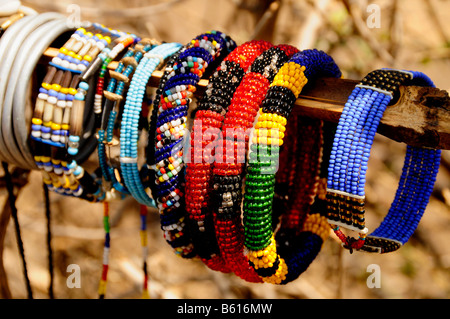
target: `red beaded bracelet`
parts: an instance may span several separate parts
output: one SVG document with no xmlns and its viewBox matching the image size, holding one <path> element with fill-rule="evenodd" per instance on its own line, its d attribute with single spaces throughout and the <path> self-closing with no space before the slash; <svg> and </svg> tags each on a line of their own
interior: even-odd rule
<svg viewBox="0 0 450 319">
<path fill-rule="evenodd" d="M 261 282 L 261 279 L 250 265 L 247 257 L 244 253 L 243 232 L 241 217 L 241 197 L 242 174 L 244 166 L 248 140 L 248 135 L 244 132 L 253 127 L 254 120 L 271 82 L 279 67 L 291 57 L 298 49 L 288 45 L 281 45 L 268 49 L 255 60 L 237 89 L 225 118 L 222 131 L 225 138 L 220 146 L 226 150 L 226 154 L 222 154 L 222 159 L 216 154 L 213 171 L 214 195 L 213 213 L 217 239 L 222 257 L 233 271 L 240 277 L 250 282 Z"/>
</svg>

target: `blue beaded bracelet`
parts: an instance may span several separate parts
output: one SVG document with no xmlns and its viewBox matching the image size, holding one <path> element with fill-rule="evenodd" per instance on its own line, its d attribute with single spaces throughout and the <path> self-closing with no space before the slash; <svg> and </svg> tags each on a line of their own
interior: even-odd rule
<svg viewBox="0 0 450 319">
<path fill-rule="evenodd" d="M 367 166 L 372 146 L 377 128 L 385 110 L 396 94 L 400 85 L 434 86 L 433 82 L 422 72 L 382 69 L 370 73 L 358 84 L 350 95 L 340 118 L 334 139 L 329 162 L 327 186 L 327 215 L 329 223 L 346 248 L 373 252 L 385 253 L 397 250 L 408 241 L 415 230 L 424 212 L 432 192 L 439 167 L 441 151 L 433 149 L 424 149 L 408 145 L 401 177 L 395 197 L 388 213 L 378 228 L 368 235 L 368 230 L 365 226 L 365 187 Z M 360 233 L 358 239 L 343 234 L 340 227 Z"/>
<path fill-rule="evenodd" d="M 123 112 L 120 133 L 120 155 L 121 169 L 126 187 L 136 200 L 143 205 L 155 207 L 155 201 L 147 193 L 140 178 L 137 160 L 138 158 L 138 140 L 139 134 L 138 130 L 139 118 L 143 100 L 145 94 L 147 83 L 151 75 L 162 62 L 168 57 L 180 50 L 181 44 L 175 43 L 166 43 L 154 48 L 144 55 L 139 64 L 132 79 L 127 95 L 126 101 Z"/>
<path fill-rule="evenodd" d="M 117 67 L 111 74 L 110 80 L 104 94 L 106 98 L 103 109 L 103 116 L 98 135 L 98 154 L 99 162 L 103 178 L 105 183 L 104 187 L 109 188 L 111 187 L 123 194 L 129 194 L 128 190 L 115 174 L 118 170 L 108 163 L 106 153 L 106 147 L 111 145 L 113 140 L 113 133 L 117 115 L 119 111 L 119 106 L 125 93 L 125 82 L 129 82 L 132 75 L 135 70 L 135 67 L 146 53 L 156 45 L 147 39 L 144 39 L 137 42 L 137 44 L 127 51 L 127 52 L 122 58 Z"/>
</svg>

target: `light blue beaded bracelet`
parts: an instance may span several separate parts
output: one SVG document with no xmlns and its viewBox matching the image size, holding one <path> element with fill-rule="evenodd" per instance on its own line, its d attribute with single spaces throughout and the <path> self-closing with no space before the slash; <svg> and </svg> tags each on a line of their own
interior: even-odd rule
<svg viewBox="0 0 450 319">
<path fill-rule="evenodd" d="M 138 127 L 140 114 L 145 93 L 148 81 L 151 75 L 164 60 L 175 53 L 181 48 L 181 44 L 177 43 L 167 43 L 159 46 L 146 53 L 140 62 L 133 77 L 127 93 L 126 101 L 123 112 L 120 133 L 120 157 L 121 169 L 125 184 L 128 190 L 137 201 L 143 205 L 155 207 L 155 201 L 147 194 L 146 189 L 142 183 L 138 166 L 138 144 L 139 134 Z"/>
</svg>

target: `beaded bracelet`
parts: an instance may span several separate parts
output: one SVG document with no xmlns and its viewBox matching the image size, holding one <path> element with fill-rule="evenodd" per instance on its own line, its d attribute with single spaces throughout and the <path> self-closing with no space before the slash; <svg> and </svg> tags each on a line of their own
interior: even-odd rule
<svg viewBox="0 0 450 319">
<path fill-rule="evenodd" d="M 312 50 L 306 50 L 296 54 L 280 68 L 273 81 L 259 112 L 254 133 L 250 136 L 249 157 L 249 163 L 247 168 L 246 191 L 244 198 L 244 222 L 245 246 L 249 251 L 247 255 L 250 263 L 265 282 L 282 284 L 286 282 L 289 269 L 288 260 L 277 254 L 276 242 L 272 231 L 272 204 L 274 191 L 275 175 L 278 164 L 279 148 L 283 142 L 286 123 L 295 101 L 303 87 L 309 79 L 319 76 L 332 76 L 336 77 L 341 75 L 339 69 L 331 58 L 322 51 Z M 322 237 L 328 234 L 328 229 L 324 227 L 325 223 L 320 219 L 315 221 L 318 235 Z"/>
<path fill-rule="evenodd" d="M 156 178 L 155 148 L 154 144 L 150 142 L 156 140 L 157 121 L 158 113 L 163 91 L 169 75 L 173 70 L 173 66 L 177 60 L 181 51 L 185 49 L 184 45 L 179 51 L 172 55 L 166 65 L 158 86 L 156 90 L 153 102 L 153 108 L 151 113 L 148 133 L 147 160 L 149 187 L 154 197 L 158 190 L 155 178 Z M 191 241 L 190 232 L 186 225 L 184 214 L 174 214 L 166 213 L 164 214 L 160 214 L 160 223 L 166 242 L 172 247 L 184 258 L 193 258 L 196 254 Z M 174 189 L 169 189 L 170 193 Z M 178 213 L 183 213 L 180 209 Z"/>
<path fill-rule="evenodd" d="M 128 90 L 122 118 L 120 136 L 120 157 L 121 169 L 126 187 L 137 201 L 143 205 L 156 207 L 154 200 L 147 194 L 141 180 L 137 163 L 138 157 L 138 146 L 137 148 L 139 116 L 148 80 L 159 64 L 164 62 L 166 58 L 178 51 L 182 44 L 175 43 L 166 43 L 154 48 L 145 54 L 137 67 Z"/>
<path fill-rule="evenodd" d="M 103 49 L 107 49 L 106 45 L 112 41 L 100 34 L 96 35 L 97 40 L 91 41 L 87 40 L 91 34 L 84 29 L 80 29 L 75 32 L 76 36 L 72 36 L 60 50 L 60 54 L 51 61 L 49 70 L 45 78 L 37 100 L 33 118 L 31 137 L 34 142 L 36 164 L 44 171 L 44 182 L 53 190 L 63 194 L 75 196 L 90 200 L 105 200 L 105 194 L 101 192 L 101 188 L 91 175 L 84 173 L 84 169 L 78 165 L 76 160 L 64 151 L 66 141 L 64 137 L 69 128 L 68 122 L 77 116 L 78 109 L 83 108 L 84 100 L 89 88 L 88 82 L 92 82 L 95 71 L 99 66 L 97 58 L 92 65 L 88 63 Z M 60 142 L 51 141 L 52 118 L 58 119 L 62 117 Z M 113 38 L 117 38 L 121 35 L 94 23 L 92 30 L 99 30 L 104 33 L 113 35 Z M 82 34 L 87 34 L 87 38 L 83 42 Z M 69 86 L 61 87 L 62 81 L 66 85 L 70 82 Z M 63 111 L 57 110 L 61 107 L 66 107 Z M 56 116 L 52 117 L 55 110 L 57 112 Z M 71 147 L 76 141 L 71 141 Z M 89 69 L 81 66 L 88 65 Z M 58 93 L 62 88 L 64 92 Z M 83 57 L 80 53 L 86 54 Z"/>
<path fill-rule="evenodd" d="M 216 241 L 212 216 L 209 206 L 211 204 L 209 198 L 211 192 L 212 162 L 214 152 L 210 153 L 211 158 L 207 158 L 206 150 L 207 146 L 202 133 L 208 133 L 213 143 L 217 142 L 224 118 L 233 95 L 249 67 L 256 57 L 273 45 L 269 42 L 263 41 L 249 41 L 237 47 L 223 60 L 220 66 L 210 79 L 207 89 L 198 106 L 191 133 L 191 148 L 190 161 L 186 166 L 186 209 L 189 219 L 192 239 L 198 255 L 207 266 L 216 270 L 224 269 L 229 271 L 225 261 L 220 255 L 219 248 Z"/>
<path fill-rule="evenodd" d="M 137 66 L 144 54 L 148 52 L 157 43 L 149 39 L 141 39 L 138 43 L 127 51 L 119 62 L 118 66 L 114 71 L 110 71 L 110 79 L 106 90 L 102 93 L 105 97 L 105 103 L 101 108 L 102 118 L 98 132 L 98 145 L 97 149 L 100 167 L 104 181 L 103 185 L 106 190 L 113 189 L 118 191 L 123 194 L 129 194 L 120 176 L 119 167 L 114 168 L 112 164 L 108 164 L 106 156 L 107 152 L 106 147 L 110 148 L 113 144 L 114 130 L 116 118 L 125 93 L 125 86 L 130 83 L 130 79 Z M 100 92 L 97 86 L 97 96 Z M 97 105 L 102 102 L 97 101 Z"/>
<path fill-rule="evenodd" d="M 156 196 L 160 213 L 167 216 L 167 219 L 173 222 L 163 227 L 168 228 L 186 226 L 178 223 L 185 212 L 183 195 L 184 187 L 182 178 L 184 165 L 182 144 L 189 106 L 198 81 L 213 63 L 220 63 L 236 46 L 235 42 L 225 34 L 217 31 L 213 31 L 198 36 L 192 40 L 180 54 L 173 66 L 172 72 L 168 75 L 161 97 L 161 104 L 158 111 L 156 137 L 155 142 Z M 174 247 L 176 253 L 183 257 L 190 257 L 195 255 L 192 250 L 192 246 Z"/>
<path fill-rule="evenodd" d="M 270 83 L 278 69 L 292 55 L 298 50 L 290 46 L 281 45 L 267 49 L 254 60 L 236 90 L 227 112 L 217 129 L 221 129 L 225 134 L 225 140 L 215 138 L 216 149 L 220 152 L 215 154 L 215 160 L 210 166 L 208 176 L 214 175 L 209 182 L 213 187 L 211 199 L 212 213 L 210 218 L 214 221 L 216 237 L 219 248 L 220 255 L 226 265 L 240 277 L 251 282 L 261 282 L 260 278 L 249 265 L 248 261 L 243 252 L 243 231 L 241 227 L 241 187 L 242 163 L 244 162 L 245 144 L 244 131 L 252 127 L 259 103 L 263 100 Z M 235 143 L 235 134 L 238 139 Z"/>
<path fill-rule="evenodd" d="M 365 187 L 367 166 L 375 134 L 380 121 L 386 108 L 398 91 L 400 85 L 434 86 L 433 82 L 423 73 L 407 71 L 382 69 L 373 71 L 366 76 L 355 88 L 346 103 L 337 128 L 330 159 L 327 186 L 327 214 L 329 222 L 336 234 L 343 243 L 345 248 L 372 252 L 385 253 L 397 250 L 408 241 L 417 227 L 428 203 L 439 168 L 441 151 L 437 150 L 414 147 L 407 145 L 405 160 L 396 194 L 388 213 L 377 229 L 367 236 L 368 230 L 365 226 Z M 340 227 L 360 233 L 358 239 L 344 235 Z"/>
</svg>

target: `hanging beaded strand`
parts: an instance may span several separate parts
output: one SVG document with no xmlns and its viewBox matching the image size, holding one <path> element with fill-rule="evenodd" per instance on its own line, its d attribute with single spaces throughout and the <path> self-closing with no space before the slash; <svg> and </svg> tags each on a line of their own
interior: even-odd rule
<svg viewBox="0 0 450 319">
<path fill-rule="evenodd" d="M 212 172 L 214 156 L 214 148 L 210 154 L 206 154 L 209 140 L 217 143 L 224 118 L 233 95 L 250 65 L 260 54 L 272 46 L 268 41 L 249 41 L 233 50 L 224 60 L 210 79 L 207 89 L 197 108 L 191 134 L 191 147 L 190 162 L 186 164 L 186 206 L 194 245 L 199 256 L 206 265 L 212 269 L 218 270 L 225 269 L 228 273 L 228 267 L 225 266 L 226 262 L 222 258 L 216 241 L 213 220 L 210 208 L 212 204 L 209 197 L 212 190 Z M 207 131 L 211 138 L 204 139 L 202 134 Z"/>
<path fill-rule="evenodd" d="M 398 91 L 400 85 L 409 85 L 434 86 L 433 82 L 422 73 L 408 71 L 384 69 L 371 72 L 354 89 L 345 106 L 337 128 L 330 159 L 330 165 L 328 170 L 327 193 L 327 212 L 328 220 L 337 236 L 350 251 L 357 250 L 385 253 L 397 250 L 409 240 L 423 215 L 431 194 L 439 167 L 440 157 L 440 150 L 424 149 L 408 146 L 398 188 L 393 202 L 384 220 L 374 232 L 368 236 L 368 230 L 365 226 L 365 178 L 371 149 L 378 125 L 386 108 Z M 342 232 L 341 227 L 360 233 L 358 238 L 347 236 Z"/>
<path fill-rule="evenodd" d="M 105 234 L 105 239 L 104 243 L 102 269 L 101 277 L 98 290 L 99 299 L 104 299 L 106 294 L 107 278 L 109 267 L 110 245 L 110 233 L 109 210 L 109 202 L 103 202 L 104 212 L 103 219 L 103 223 Z"/>
<path fill-rule="evenodd" d="M 244 223 L 245 245 L 249 251 L 247 255 L 250 263 L 265 282 L 277 284 L 282 284 L 286 282 L 289 269 L 287 261 L 277 253 L 276 243 L 272 229 L 272 205 L 275 181 L 275 173 L 278 167 L 279 148 L 283 143 L 285 128 L 288 117 L 301 90 L 308 80 L 317 76 L 340 76 L 340 72 L 331 57 L 321 51 L 313 50 L 307 50 L 297 53 L 286 63 L 281 67 L 270 87 L 266 100 L 276 93 L 278 98 L 262 104 L 255 126 L 255 130 L 250 137 L 249 156 L 249 163 L 247 168 L 246 191 L 244 198 Z M 317 233 L 328 236 L 328 231 L 319 220 Z"/>
<path fill-rule="evenodd" d="M 175 225 L 185 213 L 184 200 L 184 187 L 183 176 L 184 172 L 183 149 L 182 142 L 187 119 L 187 114 L 192 97 L 198 82 L 211 63 L 219 63 L 232 51 L 236 48 L 235 42 L 225 34 L 217 31 L 213 31 L 198 36 L 192 40 L 180 54 L 173 67 L 172 72 L 168 75 L 161 99 L 161 104 L 158 112 L 155 144 L 156 192 L 160 214 L 165 215 L 169 214 L 174 217 L 171 225 Z M 191 249 L 185 251 L 180 247 L 176 247 L 174 252 L 183 257 L 193 255 Z"/>
<path fill-rule="evenodd" d="M 140 205 L 140 217 L 141 221 L 140 234 L 142 254 L 142 258 L 143 262 L 142 264 L 143 270 L 143 278 L 142 295 L 142 299 L 150 299 L 148 288 L 148 280 L 149 282 L 148 273 L 148 268 L 147 264 L 148 254 L 148 246 L 147 225 L 147 221 L 148 207 L 144 205 Z"/>
</svg>

